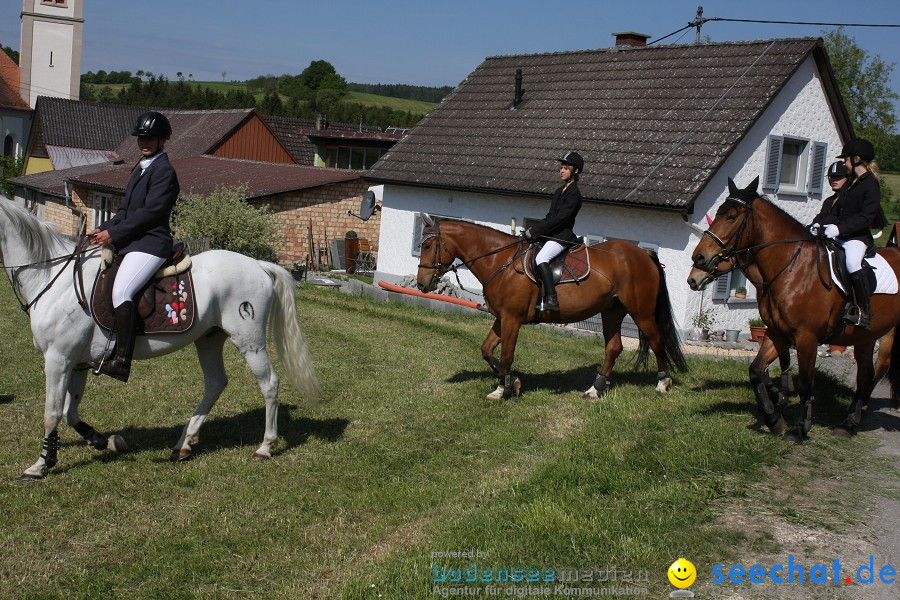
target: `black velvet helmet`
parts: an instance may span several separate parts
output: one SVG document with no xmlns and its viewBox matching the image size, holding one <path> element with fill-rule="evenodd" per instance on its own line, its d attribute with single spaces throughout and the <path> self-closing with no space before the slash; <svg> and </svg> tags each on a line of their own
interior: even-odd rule
<svg viewBox="0 0 900 600">
<path fill-rule="evenodd" d="M 159 112 L 153 111 L 149 111 L 142 114 L 137 120 L 132 131 L 131 135 L 139 137 L 156 137 L 169 139 L 172 133 L 171 125 L 167 118 Z"/>
<path fill-rule="evenodd" d="M 582 173 L 584 165 L 584 161 L 580 154 L 574 151 L 568 151 L 562 158 L 556 159 L 561 163 L 569 165 L 575 168 Z"/>
<path fill-rule="evenodd" d="M 837 179 L 847 177 L 849 176 L 849 171 L 846 167 L 843 161 L 836 161 L 829 166 L 827 173 L 828 178 L 833 179 Z"/>
<path fill-rule="evenodd" d="M 844 144 L 841 154 L 836 157 L 839 158 L 843 158 L 847 157 L 858 156 L 865 161 L 870 161 L 874 159 L 875 155 L 874 147 L 869 141 L 862 138 L 855 138 Z"/>
</svg>

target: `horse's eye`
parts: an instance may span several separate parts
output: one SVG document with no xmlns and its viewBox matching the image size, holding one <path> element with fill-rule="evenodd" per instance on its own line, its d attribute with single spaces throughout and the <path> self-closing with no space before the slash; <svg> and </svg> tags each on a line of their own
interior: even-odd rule
<svg viewBox="0 0 900 600">
<path fill-rule="evenodd" d="M 736 221 L 737 217 L 737 214 L 732 214 L 728 216 L 727 220 L 730 221 Z"/>
</svg>

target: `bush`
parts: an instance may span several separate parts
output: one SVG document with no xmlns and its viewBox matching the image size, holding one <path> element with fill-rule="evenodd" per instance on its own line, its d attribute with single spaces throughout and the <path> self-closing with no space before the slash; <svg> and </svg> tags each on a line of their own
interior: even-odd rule
<svg viewBox="0 0 900 600">
<path fill-rule="evenodd" d="M 701 311 L 691 319 L 693 326 L 701 330 L 705 329 L 707 330 L 711 328 L 713 324 L 712 309 L 706 309 Z"/>
<path fill-rule="evenodd" d="M 221 186 L 208 196 L 192 193 L 186 194 L 177 202 L 173 215 L 173 228 L 176 238 L 209 238 L 211 248 L 230 250 L 259 259 L 273 260 L 275 256 L 275 247 L 282 241 L 277 221 L 270 216 L 266 207 L 254 207 L 245 201 L 248 188 L 244 186 L 232 188 Z"/>
</svg>

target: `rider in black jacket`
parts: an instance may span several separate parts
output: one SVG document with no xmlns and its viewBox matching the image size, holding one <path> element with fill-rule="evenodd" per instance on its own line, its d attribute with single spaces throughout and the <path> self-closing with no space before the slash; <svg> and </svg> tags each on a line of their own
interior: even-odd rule
<svg viewBox="0 0 900 600">
<path fill-rule="evenodd" d="M 844 248 L 847 269 L 850 275 L 854 296 L 858 310 L 847 317 L 855 325 L 868 329 L 871 322 L 870 291 L 868 278 L 862 268 L 862 261 L 867 251 L 875 244 L 870 229 L 884 227 L 886 223 L 880 203 L 880 186 L 878 182 L 874 148 L 870 142 L 861 138 L 856 138 L 845 144 L 841 153 L 837 158 L 843 159 L 843 165 L 851 180 L 849 184 L 842 187 L 836 195 L 826 199 L 811 231 L 818 233 L 817 224 L 822 227 L 825 236 L 836 240 Z"/>
<path fill-rule="evenodd" d="M 538 310 L 559 311 L 559 304 L 552 273 L 550 261 L 568 247 L 574 245 L 578 239 L 573 230 L 577 215 L 582 205 L 582 198 L 577 183 L 578 177 L 584 166 L 584 160 L 577 152 L 569 151 L 560 160 L 560 176 L 564 183 L 554 192 L 550 209 L 544 219 L 524 232 L 526 239 L 533 241 L 538 239 L 543 240 L 543 245 L 536 258 L 537 267 L 542 282 L 543 302 L 538 304 Z"/>
</svg>

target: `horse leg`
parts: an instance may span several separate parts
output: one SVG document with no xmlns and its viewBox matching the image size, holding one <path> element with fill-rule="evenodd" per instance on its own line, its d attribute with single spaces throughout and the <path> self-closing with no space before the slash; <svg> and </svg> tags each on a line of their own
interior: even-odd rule
<svg viewBox="0 0 900 600">
<path fill-rule="evenodd" d="M 617 359 L 623 350 L 623 346 L 621 338 L 621 323 L 626 313 L 623 306 L 619 309 L 604 312 L 601 319 L 605 344 L 605 357 L 604 362 L 597 377 L 590 388 L 584 392 L 582 399 L 597 399 L 603 396 L 608 389 L 609 378 Z"/>
<path fill-rule="evenodd" d="M 499 375 L 500 366 L 500 362 L 494 355 L 496 347 L 500 344 L 501 338 L 501 322 L 498 317 L 494 322 L 491 329 L 481 347 L 482 355 L 485 361 L 488 363 L 495 375 Z"/>
<path fill-rule="evenodd" d="M 658 383 L 656 389 L 658 392 L 665 393 L 671 390 L 673 383 L 669 369 L 669 364 L 666 356 L 664 336 L 652 313 L 648 316 L 640 316 L 632 315 L 636 324 L 644 335 L 657 360 L 657 371 Z"/>
<path fill-rule="evenodd" d="M 790 372 L 791 364 L 790 351 L 789 347 L 779 353 L 779 364 L 781 372 L 781 385 L 777 392 L 778 401 L 777 406 L 781 407 L 787 405 L 789 396 L 794 392 L 794 388 L 793 379 Z"/>
<path fill-rule="evenodd" d="M 857 370 L 856 389 L 853 401 L 849 407 L 842 423 L 832 431 L 833 435 L 841 437 L 849 437 L 857 432 L 861 421 L 862 407 L 868 404 L 870 397 L 875 385 L 873 359 L 874 343 L 868 342 L 862 344 L 858 343 L 854 345 L 854 357 L 857 363 Z"/>
<path fill-rule="evenodd" d="M 72 427 L 84 438 L 87 443 L 97 450 L 109 450 L 115 452 L 127 452 L 128 448 L 123 438 L 115 434 L 107 437 L 99 433 L 91 426 L 81 419 L 78 412 L 78 408 L 83 395 L 88 373 L 87 368 L 72 372 L 67 391 L 63 411 L 68 425 Z"/>
<path fill-rule="evenodd" d="M 44 421 L 45 434 L 39 459 L 25 471 L 21 477 L 21 481 L 31 481 L 45 478 L 48 470 L 57 464 L 58 460 L 59 438 L 57 429 L 62 417 L 64 400 L 72 374 L 72 367 L 66 357 L 57 355 L 55 351 L 49 350 L 45 354 L 45 373 L 46 391 Z"/>
<path fill-rule="evenodd" d="M 228 380 L 224 364 L 223 349 L 224 343 L 228 336 L 225 332 L 220 331 L 214 334 L 200 337 L 194 343 L 204 378 L 204 395 L 191 418 L 185 427 L 179 440 L 173 448 L 170 458 L 173 462 L 187 461 L 192 454 L 192 447 L 199 442 L 199 430 L 214 405 L 227 385 Z"/>
<path fill-rule="evenodd" d="M 242 355 L 256 378 L 265 401 L 265 430 L 263 442 L 253 455 L 253 459 L 264 460 L 271 458 L 271 452 L 278 440 L 277 428 L 279 379 L 273 367 L 265 345 L 264 337 L 261 344 L 244 344 L 238 347 Z"/>
<path fill-rule="evenodd" d="M 777 412 L 776 408 L 772 401 L 772 396 L 778 398 L 779 390 L 773 385 L 768 372 L 768 366 L 775 358 L 781 354 L 776 347 L 772 338 L 768 336 L 764 337 L 756 356 L 749 366 L 749 379 L 761 414 L 766 425 L 773 434 L 779 435 L 783 432 L 785 423 L 781 414 Z"/>
<path fill-rule="evenodd" d="M 521 324 L 522 323 L 508 315 L 501 320 L 501 347 L 500 366 L 498 374 L 499 386 L 491 393 L 486 396 L 487 401 L 510 398 L 514 395 L 517 397 L 521 395 L 521 383 L 518 377 L 511 375 L 510 371 L 514 356 L 515 348 Z"/>
<path fill-rule="evenodd" d="M 814 384 L 814 370 L 818 341 L 815 336 L 802 330 L 795 337 L 795 344 L 797 349 L 798 369 L 798 394 L 800 398 L 800 413 L 796 422 L 784 436 L 785 440 L 801 444 L 807 436 L 811 428 L 812 406 L 812 392 Z"/>
</svg>

